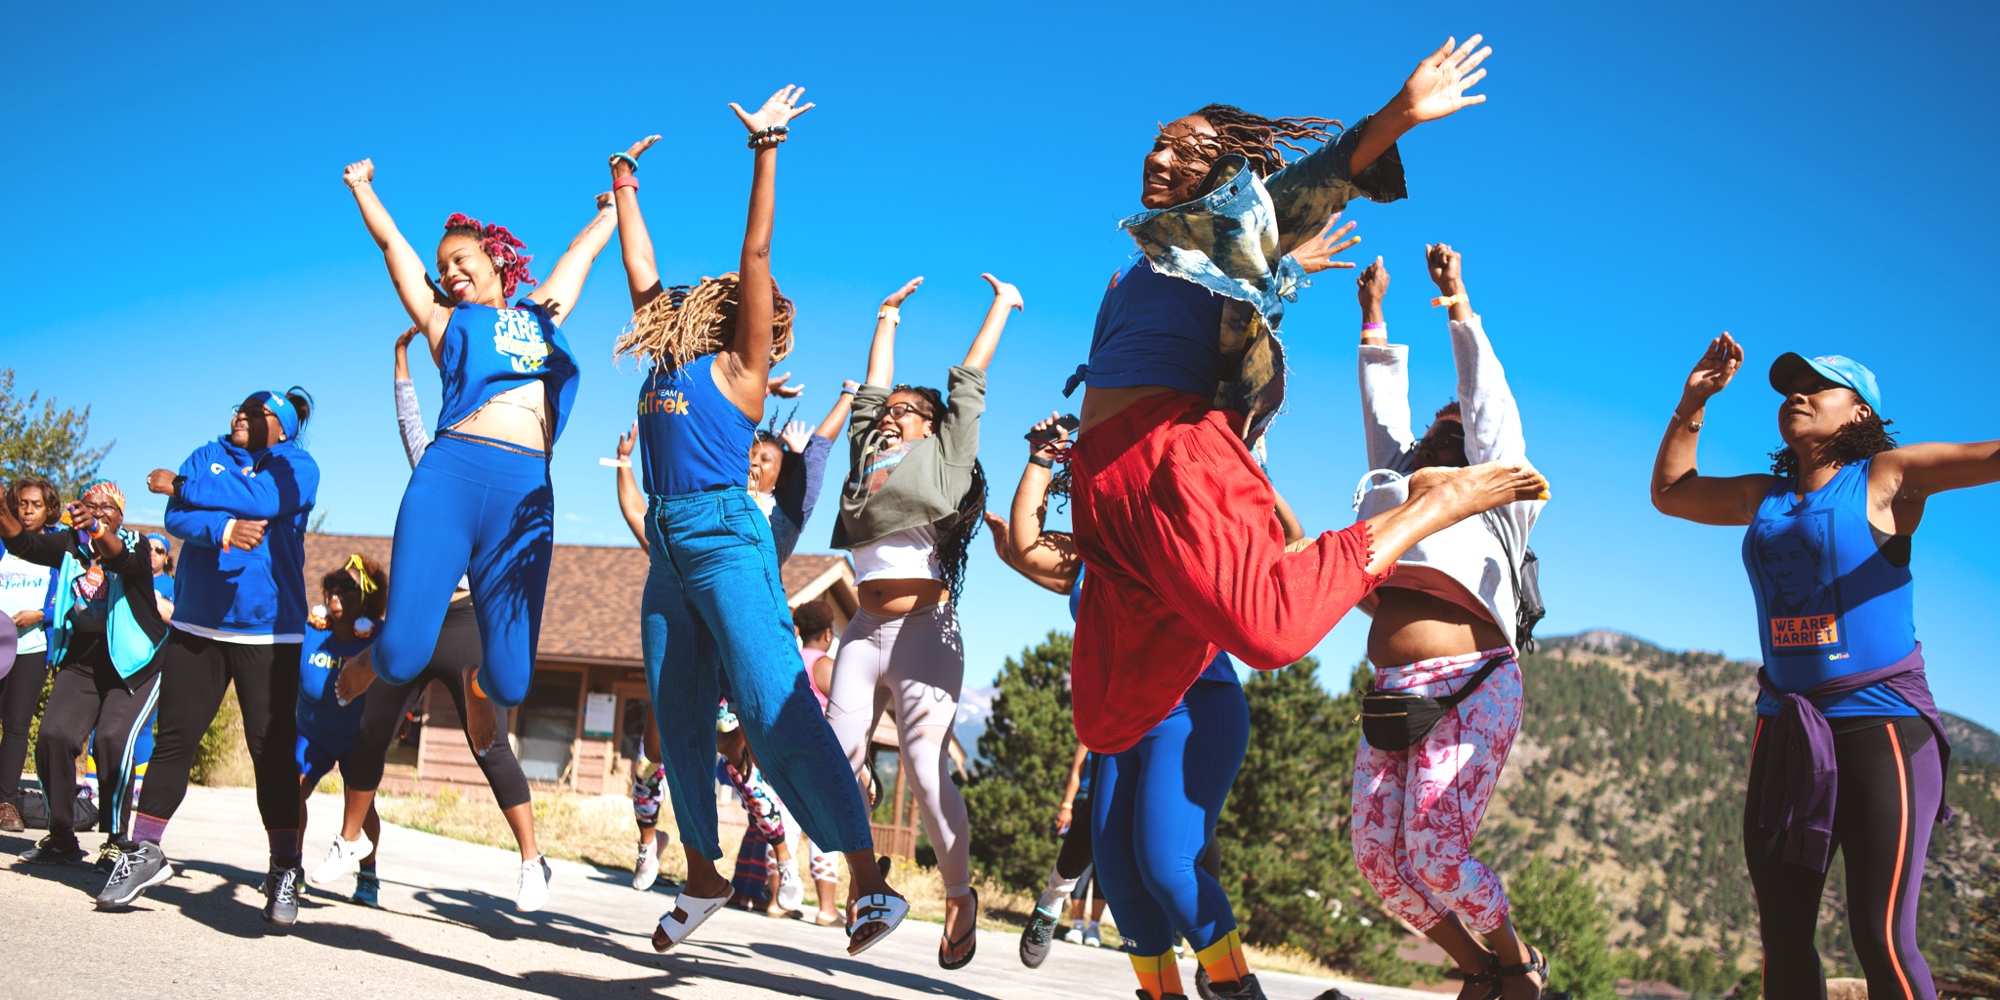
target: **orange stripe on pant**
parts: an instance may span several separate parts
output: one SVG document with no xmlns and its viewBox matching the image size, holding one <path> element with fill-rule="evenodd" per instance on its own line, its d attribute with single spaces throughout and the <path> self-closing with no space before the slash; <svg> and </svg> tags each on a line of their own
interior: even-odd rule
<svg viewBox="0 0 2000 1000">
<path fill-rule="evenodd" d="M 1896 971 L 1905 1000 L 1915 1000 L 1900 956 L 1895 924 L 1896 908 L 1900 899 L 1901 877 L 1906 865 L 1908 848 L 1910 788 L 1907 770 L 1896 726 L 1892 723 L 1885 727 L 1892 747 L 1898 779 L 1898 800 L 1899 807 L 1898 844 L 1890 890 L 1885 907 L 1884 936 L 1888 961 Z"/>
</svg>

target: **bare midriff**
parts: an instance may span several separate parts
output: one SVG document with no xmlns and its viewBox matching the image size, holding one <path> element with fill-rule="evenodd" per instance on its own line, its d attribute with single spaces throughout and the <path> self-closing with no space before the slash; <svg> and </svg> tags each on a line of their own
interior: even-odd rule
<svg viewBox="0 0 2000 1000">
<path fill-rule="evenodd" d="M 1097 388 L 1086 386 L 1081 412 L 1079 432 L 1086 431 L 1102 421 L 1115 415 L 1139 400 L 1156 395 L 1180 391 L 1166 386 L 1148 385 L 1111 388 Z"/>
<path fill-rule="evenodd" d="M 550 445 L 546 393 L 542 381 L 535 380 L 498 394 L 450 430 L 492 439 L 538 451 L 547 451 Z"/>
<path fill-rule="evenodd" d="M 941 580 L 908 578 L 904 579 L 880 579 L 861 582 L 858 586 L 859 601 L 862 608 L 872 614 L 889 617 L 901 616 L 940 603 L 949 598 L 950 592 Z"/>
<path fill-rule="evenodd" d="M 1378 667 L 1405 665 L 1423 660 L 1474 653 L 1509 646 L 1506 637 L 1497 626 L 1478 613 L 1452 601 L 1422 591 L 1386 585 L 1374 592 L 1377 599 L 1367 645 L 1368 659 Z"/>
</svg>

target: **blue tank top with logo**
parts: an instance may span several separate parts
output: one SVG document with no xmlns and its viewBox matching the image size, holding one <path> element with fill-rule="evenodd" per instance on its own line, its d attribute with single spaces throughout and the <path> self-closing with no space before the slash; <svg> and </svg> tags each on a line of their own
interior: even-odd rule
<svg viewBox="0 0 2000 1000">
<path fill-rule="evenodd" d="M 560 437 L 573 401 L 580 374 L 561 331 L 545 307 L 531 299 L 521 299 L 514 308 L 503 309 L 472 303 L 461 303 L 454 309 L 442 340 L 439 360 L 442 382 L 442 409 L 436 426 L 446 430 L 465 420 L 497 395 L 537 379 L 544 383 L 554 440 Z"/>
<path fill-rule="evenodd" d="M 1216 655 L 1198 676 L 1196 681 L 1213 681 L 1234 684 L 1240 683 L 1233 660 L 1226 651 L 1219 651 Z M 1079 614 L 1081 595 L 1085 574 L 1084 569 L 1079 569 L 1078 576 L 1069 596 L 1069 608 L 1073 622 Z"/>
<path fill-rule="evenodd" d="M 330 631 L 307 626 L 300 652 L 300 683 L 296 712 L 297 729 L 309 742 L 336 756 L 344 755 L 357 740 L 364 699 L 359 698 L 345 706 L 339 705 L 334 682 L 348 659 L 357 656 L 371 645 L 373 637 L 342 642 Z"/>
<path fill-rule="evenodd" d="M 1763 499 L 1744 538 L 1742 554 L 1756 599 L 1759 633 L 1766 668 L 1776 688 L 1801 693 L 1835 677 L 1877 669 L 1903 659 L 1914 651 L 1913 578 L 1906 557 L 1899 566 L 1885 556 L 1867 519 L 1870 459 L 1844 465 L 1827 485 L 1801 498 L 1789 478 L 1774 485 Z M 1883 684 L 1877 684 L 1819 706 L 1826 717 L 1917 715 L 1916 710 Z M 1772 716 L 1780 712 L 1778 701 L 1760 693 L 1758 713 Z"/>
<path fill-rule="evenodd" d="M 696 359 L 676 370 L 655 366 L 643 384 L 638 403 L 639 434 L 642 447 L 643 487 L 649 495 L 669 497 L 729 488 L 747 488 L 750 448 L 754 439 L 756 424 L 716 385 L 712 373 L 714 353 Z"/>
</svg>

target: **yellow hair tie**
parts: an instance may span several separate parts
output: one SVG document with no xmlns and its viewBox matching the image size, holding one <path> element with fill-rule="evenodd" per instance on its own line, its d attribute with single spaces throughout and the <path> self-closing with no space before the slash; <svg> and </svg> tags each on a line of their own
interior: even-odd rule
<svg viewBox="0 0 2000 1000">
<path fill-rule="evenodd" d="M 351 555 L 344 568 L 356 577 L 361 591 L 365 597 L 374 593 L 380 588 L 366 569 L 361 555 L 356 553 Z"/>
</svg>

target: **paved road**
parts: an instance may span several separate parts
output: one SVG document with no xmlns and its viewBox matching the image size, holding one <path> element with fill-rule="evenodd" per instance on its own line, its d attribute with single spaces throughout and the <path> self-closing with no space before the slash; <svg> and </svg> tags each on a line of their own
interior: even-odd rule
<svg viewBox="0 0 2000 1000">
<path fill-rule="evenodd" d="M 172 996 L 327 998 L 343 1000 L 390 994 L 424 1000 L 546 996 L 575 1000 L 652 996 L 727 1000 L 796 996 L 835 1000 L 944 997 L 965 1000 L 1064 997 L 1130 998 L 1133 987 L 1129 964 L 1121 953 L 1061 944 L 1040 971 L 1028 971 L 1017 961 L 1014 935 L 982 932 L 982 949 L 969 969 L 950 974 L 935 966 L 937 925 L 912 921 L 859 959 L 848 958 L 838 930 L 724 910 L 670 955 L 655 955 L 647 940 L 654 920 L 672 904 L 668 892 L 633 893 L 627 873 L 558 861 L 550 906 L 527 916 L 512 911 L 516 854 L 395 827 L 386 830 L 381 863 L 383 909 L 374 911 L 316 891 L 308 896 L 294 934 L 270 935 L 258 916 L 265 851 L 251 790 L 192 788 L 167 838 L 183 872 L 123 913 L 96 913 L 90 903 L 102 876 L 82 865 L 52 871 L 9 861 L 32 841 L 0 833 L 0 994 L 53 1000 Z M 1272 1000 L 1307 1000 L 1336 987 L 1358 1000 L 1437 1000 L 1434 994 L 1270 973 L 1261 977 Z M 307 852 L 309 862 L 329 843 L 339 806 L 332 797 L 315 797 Z"/>
</svg>

